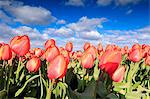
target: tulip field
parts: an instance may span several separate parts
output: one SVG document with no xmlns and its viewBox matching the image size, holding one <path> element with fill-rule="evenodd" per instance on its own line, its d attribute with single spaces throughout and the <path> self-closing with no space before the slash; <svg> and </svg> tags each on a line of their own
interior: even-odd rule
<svg viewBox="0 0 150 99">
<path fill-rule="evenodd" d="M 73 43 L 68 41 L 64 47 L 58 47 L 57 43 L 54 39 L 50 39 L 43 43 L 43 48 L 35 48 L 31 49 L 30 42 L 30 38 L 26 35 L 21 36 L 16 36 L 10 40 L 8 44 L 4 42 L 0 44 L 0 99 L 150 99 L 150 45 L 142 44 L 134 44 L 130 49 L 128 46 L 120 47 L 113 44 L 108 44 L 104 48 L 100 42 L 96 47 L 87 41 L 79 51 L 73 51 Z"/>
</svg>

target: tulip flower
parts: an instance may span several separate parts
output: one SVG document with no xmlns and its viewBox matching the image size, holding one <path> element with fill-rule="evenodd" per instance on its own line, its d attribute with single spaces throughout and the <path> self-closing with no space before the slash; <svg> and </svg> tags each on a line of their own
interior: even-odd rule
<svg viewBox="0 0 150 99">
<path fill-rule="evenodd" d="M 126 67 L 122 66 L 118 68 L 117 68 L 115 72 L 111 75 L 112 80 L 115 82 L 122 82 L 125 74 L 125 68 Z"/>
<path fill-rule="evenodd" d="M 102 51 L 103 51 L 103 47 L 101 43 L 99 43 L 97 49 L 99 53 Z"/>
<path fill-rule="evenodd" d="M 39 58 L 35 57 L 32 58 L 27 62 L 26 67 L 29 72 L 37 72 L 39 69 L 41 64 L 41 60 Z"/>
<path fill-rule="evenodd" d="M 87 42 L 84 44 L 84 50 L 85 50 L 91 46 L 91 44 Z"/>
<path fill-rule="evenodd" d="M 1 44 L 0 49 L 0 60 L 8 60 L 12 58 L 12 52 L 10 46 L 7 44 Z"/>
<path fill-rule="evenodd" d="M 142 53 L 142 49 L 136 48 L 138 49 L 133 50 L 129 52 L 129 60 L 133 61 L 134 62 L 138 62 L 142 59 L 143 55 Z"/>
<path fill-rule="evenodd" d="M 30 40 L 28 36 L 24 35 L 25 36 L 17 36 L 13 38 L 10 42 L 10 46 L 14 53 L 15 52 L 17 55 L 22 56 L 23 56 L 29 51 L 30 47 Z"/>
<path fill-rule="evenodd" d="M 90 53 L 93 57 L 95 60 L 96 58 L 97 53 L 98 53 L 96 48 L 93 46 L 88 47 L 85 51 L 85 53 Z"/>
<path fill-rule="evenodd" d="M 84 53 L 84 54 L 81 58 L 81 65 L 85 68 L 92 68 L 94 65 L 94 60 L 93 56 L 89 53 Z"/>
<path fill-rule="evenodd" d="M 50 63 L 48 67 L 47 74 L 48 78 L 52 80 L 55 79 L 64 77 L 67 69 L 67 66 L 65 58 L 63 55 L 59 55 L 55 57 Z"/>
<path fill-rule="evenodd" d="M 39 48 L 35 48 L 34 51 L 35 56 L 40 57 L 43 55 L 43 50 Z"/>
<path fill-rule="evenodd" d="M 66 64 L 68 65 L 70 60 L 69 52 L 66 50 L 62 50 L 60 53 L 64 56 L 66 60 Z"/>
<path fill-rule="evenodd" d="M 51 40 L 47 40 L 44 46 L 45 48 L 46 49 L 52 46 L 53 45 L 55 45 L 55 40 L 53 39 L 49 39 Z"/>
<path fill-rule="evenodd" d="M 104 52 L 102 56 L 101 57 L 99 65 L 100 69 L 105 69 L 107 73 L 108 72 L 109 73 L 110 72 L 114 69 L 116 69 L 119 65 L 121 63 L 122 57 L 121 53 L 118 51 L 113 51 L 107 50 L 109 51 Z"/>
<path fill-rule="evenodd" d="M 145 64 L 149 65 L 150 67 L 150 56 L 147 56 L 145 59 Z"/>
<path fill-rule="evenodd" d="M 137 43 L 132 46 L 132 50 L 139 49 L 141 48 L 140 44 Z"/>
<path fill-rule="evenodd" d="M 45 57 L 48 62 L 49 62 L 54 59 L 54 58 L 60 54 L 59 49 L 55 46 L 47 48 L 46 52 L 45 53 Z"/>
<path fill-rule="evenodd" d="M 73 46 L 72 42 L 68 42 L 65 47 L 65 49 L 69 52 L 71 52 L 73 48 Z"/>
</svg>

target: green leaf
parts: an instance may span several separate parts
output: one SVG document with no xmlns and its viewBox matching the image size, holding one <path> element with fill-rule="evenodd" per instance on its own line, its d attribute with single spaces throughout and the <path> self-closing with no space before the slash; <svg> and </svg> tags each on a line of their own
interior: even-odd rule
<svg viewBox="0 0 150 99">
<path fill-rule="evenodd" d="M 41 75 L 36 75 L 32 77 L 26 81 L 23 87 L 18 90 L 15 94 L 15 97 L 19 95 L 24 89 L 28 83 L 32 81 L 32 80 L 37 78 Z"/>
<path fill-rule="evenodd" d="M 119 97 L 113 93 L 111 93 L 105 97 L 108 97 L 106 98 L 113 99 L 119 99 Z"/>
<path fill-rule="evenodd" d="M 131 93 L 126 93 L 125 97 L 127 98 L 125 99 L 141 99 L 142 94 L 137 92 L 129 92 Z"/>
<path fill-rule="evenodd" d="M 98 95 L 101 97 L 105 97 L 108 93 L 105 86 L 104 87 L 104 83 L 101 81 L 99 81 L 96 87 L 97 91 L 96 89 Z"/>
<path fill-rule="evenodd" d="M 95 80 L 98 80 L 99 75 L 100 71 L 100 69 L 98 67 L 98 59 L 96 59 L 94 70 L 94 74 L 93 75 Z"/>
</svg>

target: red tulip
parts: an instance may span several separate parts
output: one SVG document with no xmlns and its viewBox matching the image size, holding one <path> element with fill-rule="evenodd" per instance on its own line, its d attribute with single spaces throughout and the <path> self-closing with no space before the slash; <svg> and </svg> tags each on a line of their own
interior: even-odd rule
<svg viewBox="0 0 150 99">
<path fill-rule="evenodd" d="M 87 42 L 84 44 L 84 50 L 85 50 L 91 46 L 91 44 Z"/>
<path fill-rule="evenodd" d="M 43 50 L 39 48 L 35 48 L 34 51 L 35 56 L 40 57 L 42 56 L 44 51 Z"/>
<path fill-rule="evenodd" d="M 89 53 L 94 57 L 92 58 L 96 59 L 97 51 L 97 49 L 93 46 L 91 46 L 85 50 L 85 53 Z"/>
<path fill-rule="evenodd" d="M 133 50 L 130 52 L 129 53 L 129 60 L 130 60 L 134 62 L 138 62 L 142 59 L 143 55 L 142 53 L 142 49 L 136 48 L 138 49 Z"/>
<path fill-rule="evenodd" d="M 62 50 L 60 53 L 64 56 L 66 60 L 66 64 L 68 65 L 70 60 L 69 52 L 66 50 Z"/>
<path fill-rule="evenodd" d="M 111 68 L 116 67 L 116 63 L 118 67 L 121 62 L 122 58 L 122 57 L 121 53 L 118 51 L 113 51 L 107 50 L 109 51 L 104 52 L 100 60 L 99 66 L 101 70 L 102 69 L 103 69 L 107 67 L 108 68 L 108 67 Z M 112 69 L 110 69 L 106 69 L 106 72 L 110 72 L 108 71 Z"/>
<path fill-rule="evenodd" d="M 125 74 L 125 68 L 126 67 L 122 66 L 118 68 L 117 68 L 115 72 L 111 75 L 112 80 L 115 82 L 122 82 L 123 79 Z"/>
<path fill-rule="evenodd" d="M 12 39 L 10 43 L 10 46 L 11 48 L 17 55 L 22 56 L 23 56 L 29 51 L 30 47 L 30 40 L 28 36 L 24 35 L 25 36 L 17 36 Z"/>
<path fill-rule="evenodd" d="M 73 46 L 72 42 L 68 42 L 65 47 L 65 49 L 69 52 L 71 52 L 73 48 Z"/>
<path fill-rule="evenodd" d="M 0 49 L 0 60 L 8 60 L 12 58 L 12 52 L 10 46 L 7 44 L 1 44 Z"/>
<path fill-rule="evenodd" d="M 81 58 L 81 65 L 85 68 L 92 68 L 94 65 L 94 60 L 93 56 L 89 53 L 84 53 L 84 54 Z"/>
<path fill-rule="evenodd" d="M 47 48 L 46 52 L 45 53 L 45 57 L 48 62 L 49 62 L 54 59 L 54 58 L 60 54 L 59 49 L 55 46 Z"/>
<path fill-rule="evenodd" d="M 102 51 L 103 51 L 103 47 L 101 43 L 99 43 L 97 49 L 99 53 Z"/>
<path fill-rule="evenodd" d="M 132 50 L 139 49 L 141 48 L 140 44 L 137 43 L 132 46 Z"/>
<path fill-rule="evenodd" d="M 145 59 L 145 64 L 149 65 L 150 67 L 150 56 L 147 56 Z"/>
<path fill-rule="evenodd" d="M 113 50 L 113 49 L 112 45 L 108 44 L 106 47 L 105 51 L 112 50 Z"/>
<path fill-rule="evenodd" d="M 39 58 L 35 57 L 31 58 L 27 63 L 26 68 L 27 68 L 29 72 L 37 72 L 39 69 L 41 64 L 41 60 Z"/>
<path fill-rule="evenodd" d="M 50 63 L 48 67 L 47 74 L 48 78 L 52 80 L 52 79 L 56 79 L 62 77 L 60 78 L 64 77 L 67 69 L 67 66 L 66 61 L 63 55 L 59 55 L 55 57 Z"/>
<path fill-rule="evenodd" d="M 49 39 L 51 40 L 47 40 L 44 46 L 45 48 L 46 49 L 52 46 L 53 45 L 55 45 L 55 40 L 53 39 Z"/>
</svg>

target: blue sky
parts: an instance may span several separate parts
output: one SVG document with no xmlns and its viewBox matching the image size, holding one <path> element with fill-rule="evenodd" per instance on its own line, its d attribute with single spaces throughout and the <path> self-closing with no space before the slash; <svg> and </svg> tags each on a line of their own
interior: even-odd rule
<svg viewBox="0 0 150 99">
<path fill-rule="evenodd" d="M 120 46 L 126 45 L 130 46 L 135 43 L 146 44 L 150 44 L 150 4 L 149 0 L 22 0 L 14 1 L 0 0 L 0 42 L 4 42 L 8 43 L 13 36 L 18 35 L 22 35 L 27 34 L 30 38 L 32 47 L 43 47 L 44 42 L 49 39 L 52 38 L 56 40 L 58 46 L 64 46 L 67 41 L 72 41 L 76 50 L 81 49 L 81 48 L 85 42 L 90 42 L 96 46 L 100 41 L 104 46 L 107 44 L 116 44 Z"/>
</svg>

